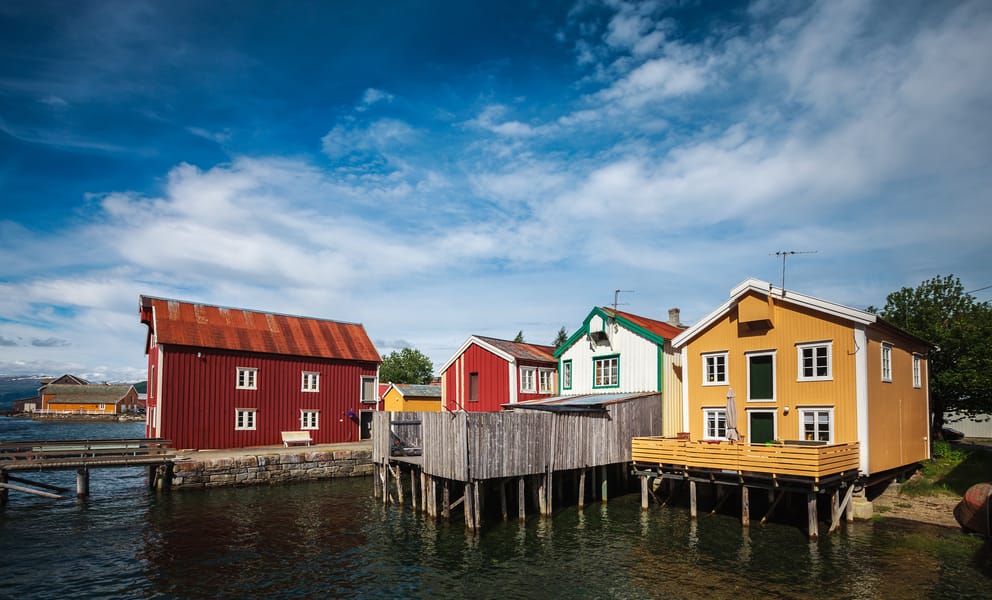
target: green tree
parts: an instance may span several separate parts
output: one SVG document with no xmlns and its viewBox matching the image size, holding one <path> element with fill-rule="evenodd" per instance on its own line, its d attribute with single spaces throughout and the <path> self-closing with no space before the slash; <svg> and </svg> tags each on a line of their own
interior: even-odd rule
<svg viewBox="0 0 992 600">
<path fill-rule="evenodd" d="M 517 334 L 513 341 L 517 343 L 523 343 L 524 341 L 524 337 L 521 329 Z"/>
<path fill-rule="evenodd" d="M 387 356 L 383 356 L 383 362 L 380 368 L 379 380 L 383 382 L 415 384 L 429 384 L 433 377 L 433 365 L 430 359 L 419 350 L 407 347 L 398 352 L 394 351 Z"/>
<path fill-rule="evenodd" d="M 555 350 L 557 350 L 565 344 L 568 340 L 568 335 L 566 330 L 563 325 L 559 330 L 552 344 Z"/>
<path fill-rule="evenodd" d="M 992 306 L 987 302 L 979 302 L 965 291 L 958 278 L 949 275 L 935 277 L 914 288 L 905 287 L 888 295 L 879 315 L 887 321 L 935 345 L 928 355 L 931 419 L 932 431 L 936 437 L 944 424 L 944 413 L 949 411 L 958 412 L 970 417 L 980 414 L 992 414 Z"/>
</svg>

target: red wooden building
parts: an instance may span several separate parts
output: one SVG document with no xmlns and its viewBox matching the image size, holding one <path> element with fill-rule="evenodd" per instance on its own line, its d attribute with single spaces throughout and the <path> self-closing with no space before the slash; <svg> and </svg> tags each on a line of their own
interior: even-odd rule
<svg viewBox="0 0 992 600">
<path fill-rule="evenodd" d="M 462 410 L 475 412 L 500 411 L 502 405 L 554 396 L 557 391 L 557 362 L 553 355 L 554 347 L 523 343 L 472 335 L 441 368 L 442 408 L 449 411 Z"/>
<path fill-rule="evenodd" d="M 178 449 L 219 449 L 281 444 L 281 432 L 307 430 L 315 444 L 356 441 L 363 437 L 362 421 L 369 421 L 377 401 L 379 354 L 360 324 L 213 306 L 141 295 L 139 306 L 140 321 L 148 327 L 145 352 L 148 356 L 148 376 L 146 436 L 171 439 Z"/>
</svg>

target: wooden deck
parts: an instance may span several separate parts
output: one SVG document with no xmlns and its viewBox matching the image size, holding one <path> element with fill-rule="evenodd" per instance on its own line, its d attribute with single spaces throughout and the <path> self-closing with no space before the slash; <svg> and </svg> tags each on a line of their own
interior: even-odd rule
<svg viewBox="0 0 992 600">
<path fill-rule="evenodd" d="M 632 440 L 632 458 L 636 469 L 659 469 L 663 471 L 680 472 L 687 476 L 694 471 L 707 471 L 740 476 L 756 476 L 804 478 L 816 483 L 828 477 L 856 477 L 859 467 L 859 444 L 854 442 L 817 446 L 809 446 L 789 443 L 754 445 L 743 443 L 692 441 L 658 437 L 639 437 Z"/>
</svg>

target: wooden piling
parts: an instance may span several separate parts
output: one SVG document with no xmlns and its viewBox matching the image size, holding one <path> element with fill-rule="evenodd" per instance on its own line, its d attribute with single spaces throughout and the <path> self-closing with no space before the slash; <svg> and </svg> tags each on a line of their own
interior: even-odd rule
<svg viewBox="0 0 992 600">
<path fill-rule="evenodd" d="M 477 481 L 472 485 L 474 498 L 473 505 L 474 531 L 477 531 L 481 529 L 481 521 L 482 503 L 480 499 L 480 489 L 483 485 L 483 481 Z"/>
<path fill-rule="evenodd" d="M 696 485 L 695 481 L 690 480 L 689 483 L 690 505 L 690 518 L 693 520 L 697 519 L 697 504 Z"/>
<path fill-rule="evenodd" d="M 521 523 L 525 522 L 526 518 L 526 504 L 525 481 L 525 477 L 518 477 L 518 518 Z"/>
<path fill-rule="evenodd" d="M 6 471 L 0 470 L 0 485 L 0 495 L 0 506 L 6 506 L 9 500 L 7 487 L 5 487 L 8 482 L 8 475 Z"/>
<path fill-rule="evenodd" d="M 506 485 L 506 480 L 500 480 L 498 483 L 499 491 L 501 514 L 503 521 L 508 521 L 508 510 L 507 506 Z"/>
<path fill-rule="evenodd" d="M 385 506 L 389 504 L 390 492 L 389 479 L 390 471 L 388 461 L 383 465 L 382 472 L 383 505 Z"/>
<path fill-rule="evenodd" d="M 380 482 L 381 484 L 380 475 L 380 469 L 381 467 L 377 464 L 373 464 L 373 489 L 374 499 L 376 500 L 380 499 L 381 495 Z"/>
<path fill-rule="evenodd" d="M 396 467 L 396 471 L 394 474 L 394 478 L 396 483 L 397 499 L 397 504 L 402 507 L 404 503 L 403 491 L 402 474 L 402 468 L 398 463 Z"/>
<path fill-rule="evenodd" d="M 418 501 L 417 478 L 416 469 L 412 468 L 410 472 L 411 503 L 411 507 L 416 513 L 418 506 Z"/>
<path fill-rule="evenodd" d="M 578 508 L 580 511 L 584 509 L 585 501 L 585 489 L 586 477 L 587 469 L 584 468 L 580 470 L 578 488 Z"/>
<path fill-rule="evenodd" d="M 603 503 L 608 503 L 608 469 L 607 465 L 602 465 L 601 470 L 602 483 L 601 498 Z"/>
<path fill-rule="evenodd" d="M 443 483 L 443 502 L 442 515 L 446 520 L 450 519 L 450 514 L 451 508 L 450 497 L 449 480 L 445 479 Z"/>
<path fill-rule="evenodd" d="M 749 527 L 750 519 L 749 489 L 746 485 L 741 485 L 741 498 L 742 513 L 741 515 L 742 525 L 745 529 Z"/>
<path fill-rule="evenodd" d="M 814 539 L 818 537 L 817 501 L 816 494 L 813 492 L 808 492 L 807 495 L 808 532 L 809 538 Z"/>
<path fill-rule="evenodd" d="M 422 467 L 420 470 L 420 479 L 421 501 L 421 509 L 423 512 L 427 512 L 428 492 L 427 480 L 427 476 Z"/>
<path fill-rule="evenodd" d="M 547 482 L 547 475 L 542 475 L 540 478 L 540 482 L 538 488 L 538 500 L 539 512 L 541 516 L 547 516 L 547 496 L 546 492 Z"/>
<path fill-rule="evenodd" d="M 641 507 L 642 511 L 647 511 L 649 506 L 648 499 L 648 488 L 649 484 L 647 476 L 640 476 L 641 500 Z"/>
</svg>

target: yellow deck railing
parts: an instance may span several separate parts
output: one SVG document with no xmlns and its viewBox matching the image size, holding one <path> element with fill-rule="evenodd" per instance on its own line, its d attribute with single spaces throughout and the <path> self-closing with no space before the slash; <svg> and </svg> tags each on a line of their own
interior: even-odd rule
<svg viewBox="0 0 992 600">
<path fill-rule="evenodd" d="M 632 459 L 635 464 L 646 466 L 664 466 L 686 470 L 696 468 L 714 469 L 741 473 L 753 473 L 807 477 L 818 479 L 831 475 L 857 471 L 859 467 L 859 442 L 852 442 L 819 446 L 807 446 L 784 443 L 757 445 L 742 443 L 691 441 L 658 437 L 639 437 L 632 440 Z"/>
</svg>

